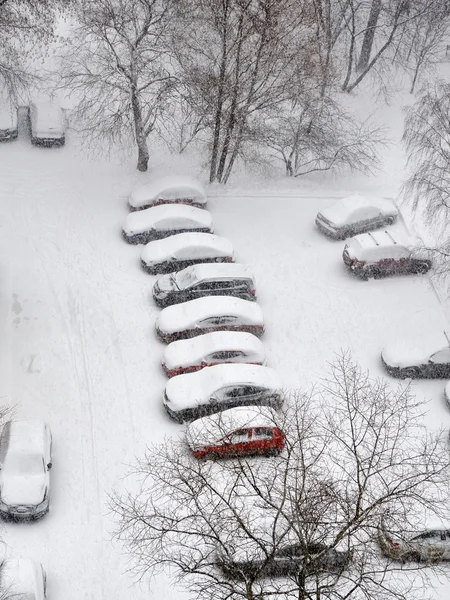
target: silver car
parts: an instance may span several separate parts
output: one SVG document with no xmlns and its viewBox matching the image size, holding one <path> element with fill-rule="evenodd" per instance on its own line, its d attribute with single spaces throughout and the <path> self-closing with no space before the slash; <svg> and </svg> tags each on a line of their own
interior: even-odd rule
<svg viewBox="0 0 450 600">
<path fill-rule="evenodd" d="M 450 530 L 440 529 L 431 529 L 423 531 L 414 535 L 395 536 L 385 529 L 383 524 L 379 527 L 378 538 L 379 544 L 383 554 L 392 559 L 404 561 L 417 561 L 432 562 L 446 560 L 450 560 Z"/>
</svg>

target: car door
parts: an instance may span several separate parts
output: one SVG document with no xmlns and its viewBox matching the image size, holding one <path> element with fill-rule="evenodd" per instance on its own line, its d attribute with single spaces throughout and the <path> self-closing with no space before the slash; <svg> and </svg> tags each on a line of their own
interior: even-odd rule
<svg viewBox="0 0 450 600">
<path fill-rule="evenodd" d="M 273 433 L 273 428 L 267 427 L 256 427 L 251 430 L 250 434 L 250 440 L 249 445 L 251 450 L 255 452 L 263 452 L 272 447 Z"/>
<path fill-rule="evenodd" d="M 301 569 L 304 557 L 301 548 L 299 544 L 295 544 L 278 549 L 273 558 L 275 575 L 282 575 L 296 572 Z"/>
<path fill-rule="evenodd" d="M 242 455 L 246 454 L 249 450 L 249 446 L 250 440 L 249 436 L 250 432 L 249 429 L 244 428 L 236 431 L 229 435 L 225 442 L 222 446 L 222 453 L 226 455 Z"/>
<path fill-rule="evenodd" d="M 187 295 L 189 299 L 193 299 L 203 297 L 212 294 L 213 290 L 213 286 L 214 282 L 201 282 L 187 290 Z"/>
<path fill-rule="evenodd" d="M 446 347 L 432 354 L 429 360 L 429 369 L 433 377 L 444 377 L 446 378 L 450 377 L 450 347 Z"/>
<path fill-rule="evenodd" d="M 375 229 L 378 225 L 378 221 L 380 217 L 380 211 L 374 207 L 362 207 L 355 210 L 349 218 L 349 226 L 354 233 L 361 233 Z"/>
</svg>

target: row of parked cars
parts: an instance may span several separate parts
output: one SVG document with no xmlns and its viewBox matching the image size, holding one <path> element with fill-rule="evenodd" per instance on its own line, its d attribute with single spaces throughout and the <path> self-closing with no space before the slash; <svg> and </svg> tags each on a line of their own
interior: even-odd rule
<svg viewBox="0 0 450 600">
<path fill-rule="evenodd" d="M 64 145 L 67 125 L 65 115 L 59 104 L 54 101 L 41 101 L 37 102 L 31 102 L 27 108 L 27 117 L 31 143 L 38 146 L 55 147 Z M 17 107 L 8 102 L 0 102 L 0 141 L 11 141 L 17 139 L 19 126 L 18 111 Z"/>
</svg>

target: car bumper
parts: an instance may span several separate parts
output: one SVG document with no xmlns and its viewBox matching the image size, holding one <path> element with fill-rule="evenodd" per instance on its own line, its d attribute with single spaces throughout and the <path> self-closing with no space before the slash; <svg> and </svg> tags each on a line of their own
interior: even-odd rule
<svg viewBox="0 0 450 600">
<path fill-rule="evenodd" d="M 18 507 L 9 507 L 6 505 L 0 505 L 0 516 L 5 519 L 17 520 L 21 520 L 25 521 L 29 520 L 38 519 L 44 516 L 48 512 L 49 508 L 49 503 L 47 503 L 35 508 L 23 508 L 23 510 Z"/>
<path fill-rule="evenodd" d="M 316 225 L 320 231 L 329 237 L 333 238 L 334 239 L 341 239 L 343 235 L 343 233 L 341 229 L 337 230 L 318 219 L 315 220 Z"/>
</svg>

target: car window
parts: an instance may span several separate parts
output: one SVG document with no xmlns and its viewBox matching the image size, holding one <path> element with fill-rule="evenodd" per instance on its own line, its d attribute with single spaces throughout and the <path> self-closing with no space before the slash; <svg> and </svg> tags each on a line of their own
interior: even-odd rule
<svg viewBox="0 0 450 600">
<path fill-rule="evenodd" d="M 211 359 L 218 360 L 226 360 L 234 358 L 241 356 L 244 356 L 244 353 L 240 351 L 217 351 L 219 352 L 212 353 L 210 356 Z"/>
<path fill-rule="evenodd" d="M 246 396 L 248 393 L 248 386 L 236 386 L 228 388 L 228 389 L 225 394 L 226 397 L 231 398 Z"/>
<path fill-rule="evenodd" d="M 272 437 L 273 432 L 271 428 L 254 428 L 253 431 L 253 438 L 264 439 L 271 439 Z"/>
<path fill-rule="evenodd" d="M 380 210 L 374 207 L 363 207 L 354 210 L 348 218 L 348 222 L 352 222 L 355 223 L 360 221 L 364 221 L 375 218 L 380 215 Z"/>
<path fill-rule="evenodd" d="M 203 325 L 207 324 L 214 325 L 221 325 L 235 322 L 238 318 L 237 316 L 229 316 L 223 315 L 225 316 L 215 316 L 206 318 L 199 322 Z"/>
<path fill-rule="evenodd" d="M 410 539 L 419 541 L 422 540 L 426 540 L 438 537 L 438 531 L 434 530 L 430 530 L 423 533 L 412 538 Z"/>
<path fill-rule="evenodd" d="M 434 363 L 441 364 L 445 364 L 450 363 L 450 348 L 445 348 L 433 354 L 430 358 L 430 360 Z"/>
<path fill-rule="evenodd" d="M 300 545 L 299 544 L 295 544 L 293 545 L 282 548 L 281 548 L 275 553 L 279 557 L 296 557 L 303 556 L 303 553 Z"/>
<path fill-rule="evenodd" d="M 235 432 L 228 437 L 229 444 L 230 443 L 234 443 L 232 444 L 241 443 L 248 441 L 249 432 L 245 429 L 243 429 Z"/>
</svg>

